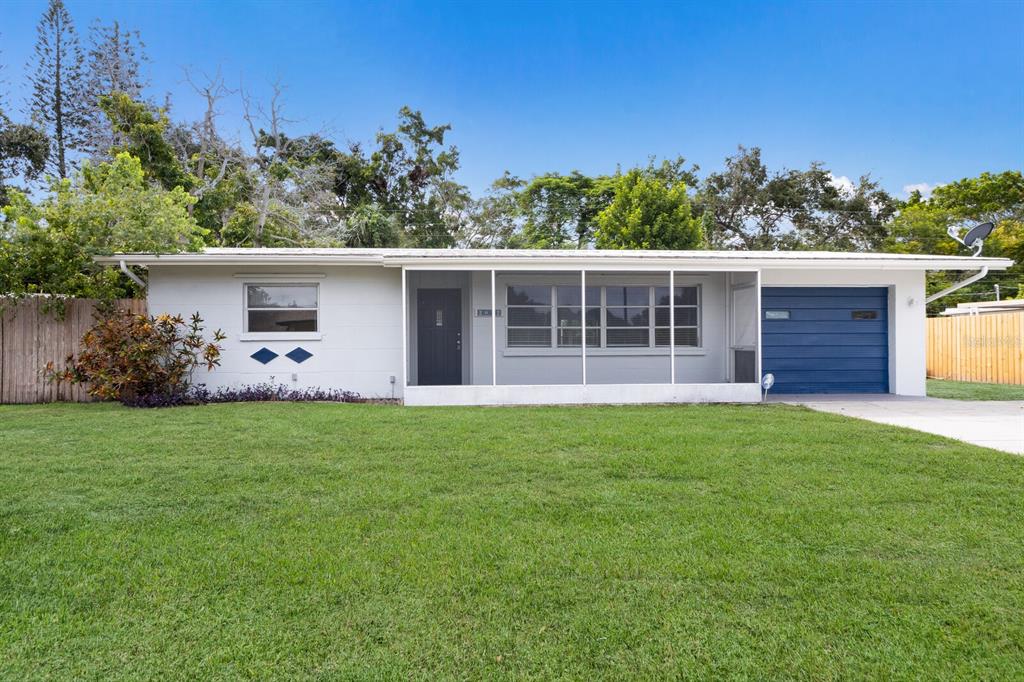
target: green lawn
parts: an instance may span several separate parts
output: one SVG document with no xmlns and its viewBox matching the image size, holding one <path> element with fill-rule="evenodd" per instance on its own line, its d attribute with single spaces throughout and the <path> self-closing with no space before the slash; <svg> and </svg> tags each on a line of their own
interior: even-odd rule
<svg viewBox="0 0 1024 682">
<path fill-rule="evenodd" d="M 139 411 L 108 405 L 0 407 L 0 678 L 176 679 L 253 677 L 402 679 L 593 678 L 1024 678 L 1024 459 L 932 436 L 782 405 L 565 408 L 404 408 L 384 405 L 248 404 Z"/>
<path fill-rule="evenodd" d="M 1024 386 L 1017 385 L 953 381 L 934 379 L 927 379 L 927 393 L 930 397 L 965 400 L 1024 400 Z"/>
</svg>

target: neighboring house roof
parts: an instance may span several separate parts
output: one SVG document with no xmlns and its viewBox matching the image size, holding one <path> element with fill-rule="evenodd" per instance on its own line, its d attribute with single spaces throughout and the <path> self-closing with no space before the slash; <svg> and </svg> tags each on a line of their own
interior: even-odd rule
<svg viewBox="0 0 1024 682">
<path fill-rule="evenodd" d="M 668 268 L 755 269 L 764 267 L 806 269 L 974 270 L 986 266 L 999 271 L 1014 264 L 1010 259 L 982 257 L 809 251 L 695 251 L 460 249 L 360 249 L 338 248 L 208 248 L 201 252 L 165 254 L 118 254 L 95 258 L 98 263 L 116 264 L 121 261 L 131 265 L 214 264 L 235 265 L 311 265 L 356 264 L 414 268 L 419 267 L 461 269 L 540 269 L 577 268 L 654 270 Z"/>
<path fill-rule="evenodd" d="M 1013 300 L 974 302 L 959 303 L 956 307 L 947 308 L 939 314 L 946 316 L 971 315 L 1024 311 L 1024 299 Z"/>
</svg>

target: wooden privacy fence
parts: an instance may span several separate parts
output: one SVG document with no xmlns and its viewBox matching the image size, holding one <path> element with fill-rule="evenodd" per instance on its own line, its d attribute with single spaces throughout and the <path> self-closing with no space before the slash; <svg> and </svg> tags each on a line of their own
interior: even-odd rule
<svg viewBox="0 0 1024 682">
<path fill-rule="evenodd" d="M 81 385 L 59 385 L 46 381 L 42 371 L 49 360 L 62 367 L 67 356 L 79 352 L 81 336 L 94 324 L 95 301 L 88 299 L 68 299 L 63 318 L 43 310 L 47 300 L 38 296 L 15 302 L 6 302 L 0 315 L 0 403 L 34 403 L 60 401 L 86 402 L 92 400 Z M 138 313 L 146 313 L 146 301 L 139 299 L 122 299 L 117 301 L 118 307 Z"/>
<path fill-rule="evenodd" d="M 927 373 L 929 377 L 954 380 L 1011 384 L 1024 384 L 1024 311 L 1015 312 L 928 318 L 927 323 Z"/>
</svg>

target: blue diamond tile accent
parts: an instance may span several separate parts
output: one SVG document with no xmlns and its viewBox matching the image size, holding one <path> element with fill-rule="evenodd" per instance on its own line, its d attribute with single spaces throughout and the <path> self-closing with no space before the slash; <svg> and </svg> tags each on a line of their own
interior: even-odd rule
<svg viewBox="0 0 1024 682">
<path fill-rule="evenodd" d="M 297 347 L 285 355 L 287 357 L 297 363 L 301 363 L 310 358 L 313 354 L 301 347 Z"/>
<path fill-rule="evenodd" d="M 264 347 L 253 353 L 250 357 L 263 364 L 267 364 L 278 356 L 278 354 L 271 350 L 265 347 Z"/>
</svg>

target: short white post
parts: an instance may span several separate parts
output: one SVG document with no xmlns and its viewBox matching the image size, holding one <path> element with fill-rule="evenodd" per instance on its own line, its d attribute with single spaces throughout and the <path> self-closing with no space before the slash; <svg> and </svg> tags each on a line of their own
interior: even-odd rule
<svg viewBox="0 0 1024 682">
<path fill-rule="evenodd" d="M 582 368 L 582 385 L 587 386 L 587 366 L 586 343 L 587 330 L 586 323 L 586 271 L 581 269 L 581 346 Z"/>
<path fill-rule="evenodd" d="M 494 269 L 490 270 L 491 278 L 491 323 L 492 341 L 491 345 L 492 377 L 492 386 L 496 386 L 496 294 L 496 274 Z"/>
<path fill-rule="evenodd" d="M 402 319 L 401 323 L 402 335 L 402 375 L 403 397 L 404 399 L 405 389 L 408 385 L 408 341 L 407 320 L 408 316 L 407 307 L 407 273 L 404 265 L 401 269 L 401 311 Z"/>
<path fill-rule="evenodd" d="M 669 293 L 670 315 L 670 328 L 669 332 L 670 340 L 670 360 L 671 384 L 676 384 L 676 368 L 675 345 L 675 324 L 674 277 L 674 270 L 669 270 Z"/>
</svg>

